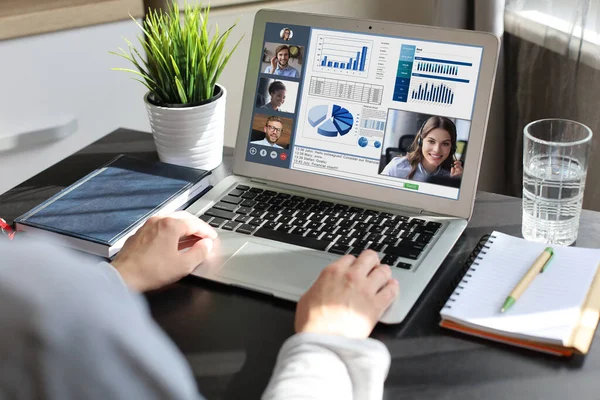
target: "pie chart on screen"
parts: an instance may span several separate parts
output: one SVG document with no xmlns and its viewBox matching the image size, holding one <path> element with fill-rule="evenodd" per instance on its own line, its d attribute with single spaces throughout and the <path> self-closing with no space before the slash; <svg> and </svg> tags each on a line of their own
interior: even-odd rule
<svg viewBox="0 0 600 400">
<path fill-rule="evenodd" d="M 346 135 L 352 129 L 354 122 L 353 116 L 346 108 L 334 104 L 331 108 L 327 105 L 318 105 L 311 108 L 308 113 L 308 121 L 311 126 L 317 129 L 318 134 L 328 137 L 334 137 Z"/>
</svg>

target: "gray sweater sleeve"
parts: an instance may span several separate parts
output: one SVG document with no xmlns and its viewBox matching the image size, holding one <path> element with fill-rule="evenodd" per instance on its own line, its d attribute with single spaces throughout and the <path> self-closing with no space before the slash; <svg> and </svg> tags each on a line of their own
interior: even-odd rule
<svg viewBox="0 0 600 400">
<path fill-rule="evenodd" d="M 185 359 L 173 343 L 154 322 L 143 297 L 127 290 L 118 273 L 110 264 L 97 262 L 62 249 L 17 240 L 13 242 L 0 242 L 0 253 L 3 257 L 0 267 L 0 369 L 0 398 L 25 399 L 200 399 L 192 373 Z"/>
<path fill-rule="evenodd" d="M 374 339 L 352 339 L 339 336 L 308 333 L 301 333 L 293 336 L 285 342 L 280 351 L 272 377 L 263 396 L 262 400 L 297 399 L 340 399 L 367 400 L 382 399 L 383 385 L 390 366 L 390 355 L 384 344 Z"/>
</svg>

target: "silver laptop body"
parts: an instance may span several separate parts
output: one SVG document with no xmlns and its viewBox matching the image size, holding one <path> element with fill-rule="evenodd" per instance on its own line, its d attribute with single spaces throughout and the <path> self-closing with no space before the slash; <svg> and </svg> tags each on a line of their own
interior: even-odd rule
<svg viewBox="0 0 600 400">
<path fill-rule="evenodd" d="M 393 276 L 400 282 L 400 295 L 380 320 L 385 323 L 402 322 L 467 225 L 472 214 L 499 49 L 499 38 L 486 33 L 278 11 L 260 10 L 255 17 L 236 146 L 233 173 L 187 209 L 217 228 L 219 235 L 209 259 L 195 269 L 192 275 L 297 302 L 324 267 L 344 254 L 357 254 L 363 248 L 375 248 L 383 259 L 392 251 Z M 419 168 L 410 180 L 389 173 L 391 163 L 401 170 L 403 153 L 399 144 L 405 135 L 413 135 L 415 144 L 432 115 L 452 120 L 456 135 L 449 153 L 423 151 L 423 159 L 441 159 L 448 153 L 465 163 L 459 180 L 439 168 L 424 181 L 418 180 Z M 285 86 L 285 102 L 276 90 L 276 80 Z M 433 131 L 423 140 L 435 142 Z M 416 252 L 400 246 L 417 246 Z M 428 149 L 421 138 L 419 149 Z"/>
</svg>

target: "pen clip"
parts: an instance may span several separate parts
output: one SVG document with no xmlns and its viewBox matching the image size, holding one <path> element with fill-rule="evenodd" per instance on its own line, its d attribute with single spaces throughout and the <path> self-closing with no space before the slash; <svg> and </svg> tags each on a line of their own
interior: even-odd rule
<svg viewBox="0 0 600 400">
<path fill-rule="evenodd" d="M 545 263 L 540 272 L 543 273 L 550 263 L 554 256 L 554 252 L 552 248 L 551 247 L 547 247 L 544 251 L 550 253 L 550 257 L 548 259 Z"/>
</svg>

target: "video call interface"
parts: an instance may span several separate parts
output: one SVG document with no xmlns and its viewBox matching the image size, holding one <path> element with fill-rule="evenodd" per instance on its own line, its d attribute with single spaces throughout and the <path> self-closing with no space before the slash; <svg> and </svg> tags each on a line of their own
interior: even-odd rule
<svg viewBox="0 0 600 400">
<path fill-rule="evenodd" d="M 313 28 L 304 26 L 267 23 L 259 76 L 257 77 L 255 103 L 246 156 L 247 161 L 453 199 L 458 199 L 465 162 L 483 47 Z"/>
</svg>

